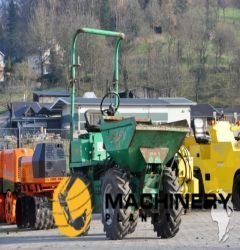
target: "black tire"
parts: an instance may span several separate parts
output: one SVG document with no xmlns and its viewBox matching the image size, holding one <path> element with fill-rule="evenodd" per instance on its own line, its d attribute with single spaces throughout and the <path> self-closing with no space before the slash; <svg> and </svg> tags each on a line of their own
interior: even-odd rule
<svg viewBox="0 0 240 250">
<path fill-rule="evenodd" d="M 132 210 L 131 214 L 132 212 L 132 214 L 130 222 L 130 226 L 128 232 L 128 234 L 130 234 L 134 232 L 137 226 L 138 222 L 139 214 L 139 210 L 135 210 L 135 211 Z"/>
<path fill-rule="evenodd" d="M 171 238 L 175 236 L 179 230 L 179 228 L 181 221 L 181 216 L 183 209 L 183 208 L 179 203 L 178 209 L 175 208 L 175 204 L 173 204 L 173 207 L 168 206 L 168 208 L 160 204 L 159 213 L 153 215 L 152 218 L 152 223 L 154 227 L 154 232 L 157 232 L 157 236 L 163 238 Z M 178 179 L 175 172 L 175 171 L 171 169 L 173 168 L 167 167 L 163 169 L 163 190 L 159 195 L 159 196 L 164 198 L 165 194 L 170 194 L 177 193 L 179 190 L 179 186 Z"/>
<path fill-rule="evenodd" d="M 117 194 L 122 194 L 123 207 L 126 203 L 126 201 L 131 191 L 129 180 L 127 173 L 124 171 L 115 167 L 108 170 L 105 174 L 103 178 L 102 185 L 102 222 L 104 226 L 104 230 L 106 233 L 106 237 L 112 240 L 119 240 L 124 238 L 129 232 L 129 230 L 133 230 L 130 225 L 131 224 L 129 220 L 131 215 L 131 208 L 123 209 L 118 206 L 113 209 L 110 203 L 108 208 L 105 207 L 106 198 L 106 194 L 110 193 L 113 200 L 114 200 Z M 111 219 L 106 220 L 106 215 L 109 214 Z"/>
<path fill-rule="evenodd" d="M 45 222 L 44 227 L 45 229 L 49 229 L 54 228 L 54 222 L 52 212 L 52 205 L 49 198 L 47 196 L 43 196 L 45 197 L 42 197 L 43 202 L 43 206 L 42 210 L 43 210 L 45 218 Z"/>
<path fill-rule="evenodd" d="M 25 226 L 23 221 L 24 215 L 24 210 L 23 210 L 24 208 L 23 201 L 22 197 L 18 197 L 17 199 L 16 208 L 16 223 L 18 228 L 24 228 Z"/>
<path fill-rule="evenodd" d="M 51 203 L 48 197 L 44 196 L 35 196 L 32 200 L 33 205 L 31 210 L 33 215 L 33 219 L 31 221 L 30 226 L 31 228 L 36 230 L 43 229 L 49 229 L 54 228 L 54 219 L 52 213 L 52 208 Z"/>
<path fill-rule="evenodd" d="M 16 204 L 16 223 L 18 228 L 21 229 L 25 228 L 25 211 L 24 213 L 25 206 L 24 201 L 24 197 L 18 197 Z"/>
<path fill-rule="evenodd" d="M 232 200 L 234 207 L 236 210 L 240 210 L 240 174 L 239 174 L 237 175 L 236 175 L 233 182 L 232 195 Z"/>
<path fill-rule="evenodd" d="M 39 197 L 35 196 L 34 199 L 34 207 L 33 209 L 34 219 L 31 226 L 32 226 L 32 229 L 36 229 L 34 230 L 40 229 L 41 225 L 41 202 Z"/>
<path fill-rule="evenodd" d="M 33 220 L 32 207 L 32 197 L 26 196 L 21 196 L 17 199 L 16 210 L 16 221 L 17 227 L 21 229 L 26 228 L 30 228 L 31 226 L 31 221 Z"/>
</svg>

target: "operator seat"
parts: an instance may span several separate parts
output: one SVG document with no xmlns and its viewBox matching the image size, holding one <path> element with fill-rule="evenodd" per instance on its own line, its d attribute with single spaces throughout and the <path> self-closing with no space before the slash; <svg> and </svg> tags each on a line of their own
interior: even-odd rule
<svg viewBox="0 0 240 250">
<path fill-rule="evenodd" d="M 207 132 L 204 125 L 204 121 L 201 119 L 194 119 L 191 124 L 191 126 L 193 130 L 196 142 L 202 144 L 208 144 L 210 141 L 211 140 L 209 135 L 208 130 Z"/>
<path fill-rule="evenodd" d="M 100 132 L 100 127 L 99 125 L 100 119 L 102 116 L 101 112 L 99 111 L 101 110 L 93 110 L 90 109 L 88 110 L 84 113 L 84 115 L 86 122 L 85 127 L 88 133 L 89 132 Z"/>
</svg>

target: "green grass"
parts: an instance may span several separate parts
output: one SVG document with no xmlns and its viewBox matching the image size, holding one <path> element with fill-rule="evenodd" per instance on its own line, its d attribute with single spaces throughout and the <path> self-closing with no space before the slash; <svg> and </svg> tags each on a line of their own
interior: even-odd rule
<svg viewBox="0 0 240 250">
<path fill-rule="evenodd" d="M 67 89 L 63 87 L 54 87 L 52 88 L 48 88 L 42 89 L 39 91 L 44 90 L 50 90 L 48 91 L 53 90 L 58 90 L 63 91 Z M 34 90 L 33 89 L 33 91 L 34 91 Z"/>
<path fill-rule="evenodd" d="M 6 111 L 7 111 L 7 106 L 8 102 L 14 102 L 23 101 L 23 93 L 19 92 L 17 93 L 12 93 L 11 95 L 11 99 L 9 95 L 10 94 L 2 93 L 0 95 L 0 113 L 2 113 Z M 32 95 L 31 98 L 32 100 Z"/>
<path fill-rule="evenodd" d="M 225 11 L 225 19 L 229 21 L 235 22 L 237 22 L 235 21 L 240 22 L 240 9 L 234 8 L 226 8 Z M 224 13 L 222 9 L 219 12 L 219 16 L 222 18 L 224 18 Z"/>
<path fill-rule="evenodd" d="M 132 52 L 137 54 L 140 53 L 140 54 L 143 53 L 147 52 L 149 45 L 148 43 L 142 42 L 144 43 L 140 43 L 135 46 L 132 50 Z"/>
<path fill-rule="evenodd" d="M 149 48 L 149 47 L 153 47 L 161 49 L 167 44 L 166 40 L 164 36 L 164 34 L 161 38 L 161 39 L 150 42 L 139 42 L 131 49 L 131 53 L 136 55 L 139 54 L 147 53 Z"/>
<path fill-rule="evenodd" d="M 7 108 L 3 106 L 0 106 L 0 114 L 5 113 L 7 110 Z"/>
</svg>

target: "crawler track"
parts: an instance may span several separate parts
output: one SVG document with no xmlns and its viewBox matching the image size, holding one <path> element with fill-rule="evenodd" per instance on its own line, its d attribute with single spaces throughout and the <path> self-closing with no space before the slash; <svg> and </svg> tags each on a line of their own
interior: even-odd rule
<svg viewBox="0 0 240 250">
<path fill-rule="evenodd" d="M 51 203 L 49 198 L 45 196 L 36 196 L 34 197 L 35 207 L 35 211 L 34 224 L 33 229 L 47 229 L 54 228 L 54 220 L 51 209 Z"/>
<path fill-rule="evenodd" d="M 51 209 L 52 205 L 50 199 L 46 196 L 36 196 L 32 197 L 28 196 L 22 196 L 18 198 L 17 203 L 16 216 L 16 220 L 18 228 L 29 228 L 37 230 L 42 229 L 50 229 L 55 227 L 54 224 L 54 220 Z"/>
</svg>

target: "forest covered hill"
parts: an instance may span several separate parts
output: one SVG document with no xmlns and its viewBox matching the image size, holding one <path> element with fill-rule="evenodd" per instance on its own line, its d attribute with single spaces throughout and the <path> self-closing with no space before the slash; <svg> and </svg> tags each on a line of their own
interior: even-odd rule
<svg viewBox="0 0 240 250">
<path fill-rule="evenodd" d="M 0 2 L 0 49 L 5 55 L 5 79 L 0 90 L 0 105 L 4 106 L 8 102 L 12 100 L 23 99 L 23 93 L 26 99 L 31 99 L 31 91 L 36 88 L 69 88 L 70 45 L 73 34 L 79 27 L 89 27 L 120 31 L 126 33 L 126 38 L 123 42 L 120 53 L 120 81 L 121 89 L 134 89 L 140 87 L 149 87 L 179 96 L 183 96 L 200 103 L 208 103 L 220 106 L 240 105 L 240 0 L 60 0 L 6 0 Z M 112 83 L 112 62 L 113 40 L 83 35 L 79 39 L 78 54 L 80 55 L 81 67 L 78 73 L 78 95 L 86 91 L 93 91 L 100 97 Z M 39 58 L 39 75 L 32 69 L 28 59 L 34 56 Z M 48 69 L 48 74 L 44 74 L 43 68 L 47 63 Z M 43 55 L 48 51 L 48 59 Z"/>
</svg>

